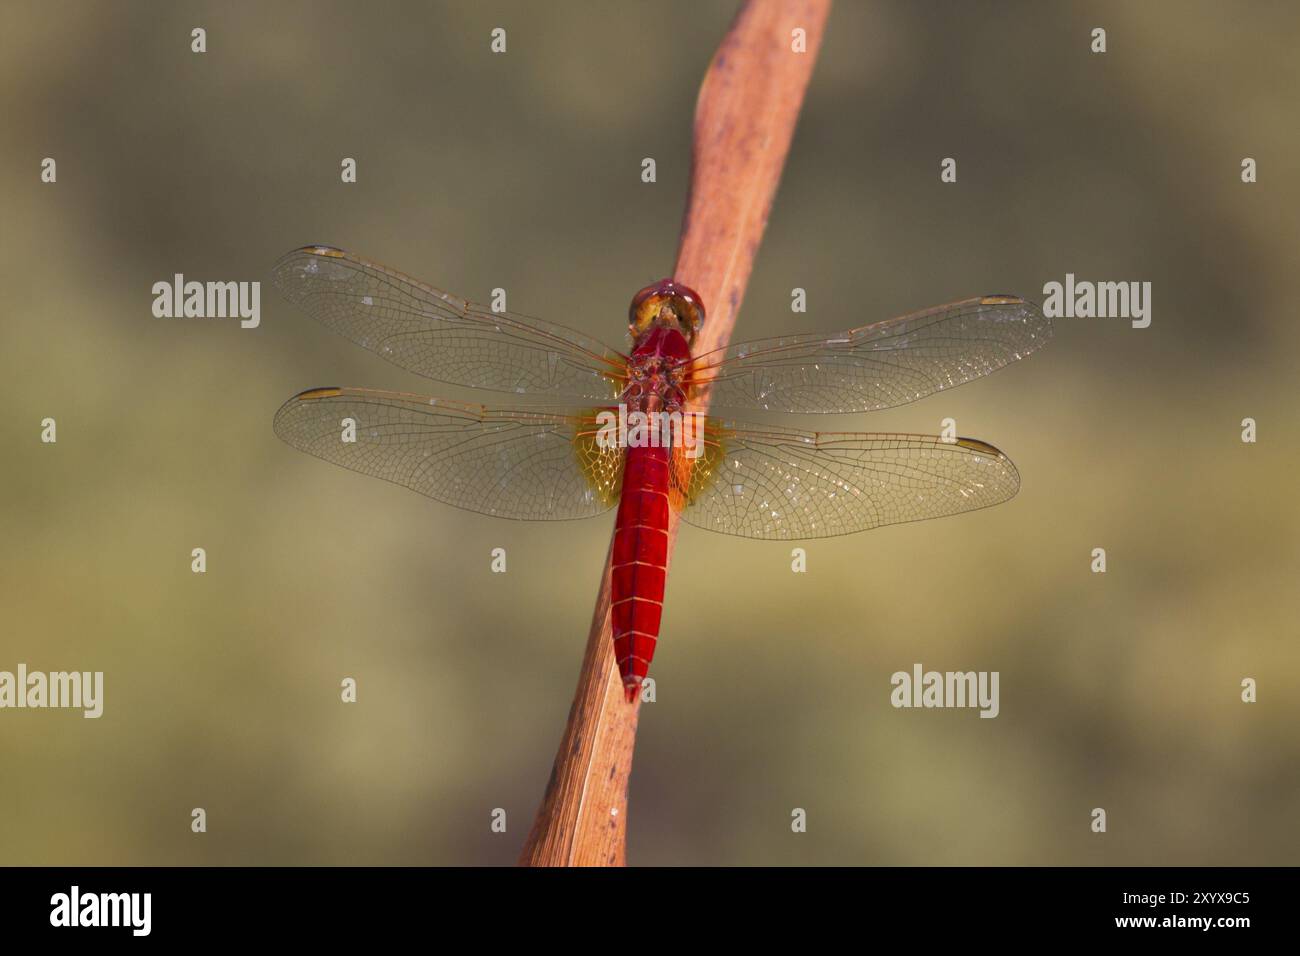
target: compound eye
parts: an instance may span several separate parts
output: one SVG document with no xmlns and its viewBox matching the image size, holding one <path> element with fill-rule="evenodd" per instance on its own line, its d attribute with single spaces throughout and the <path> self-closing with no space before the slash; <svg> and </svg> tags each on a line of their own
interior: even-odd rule
<svg viewBox="0 0 1300 956">
<path fill-rule="evenodd" d="M 629 320 L 634 327 L 641 325 L 653 318 L 657 313 L 660 302 L 665 298 L 666 287 L 670 287 L 672 283 L 670 279 L 664 279 L 650 285 L 638 291 L 632 300 L 629 310 Z"/>
<path fill-rule="evenodd" d="M 682 326 L 688 337 L 692 339 L 704 320 L 705 310 L 700 296 L 688 287 L 671 279 L 664 279 L 641 290 L 634 296 L 629 310 L 630 330 L 634 336 L 645 330 L 658 316 L 662 308 L 667 307 Z"/>
</svg>

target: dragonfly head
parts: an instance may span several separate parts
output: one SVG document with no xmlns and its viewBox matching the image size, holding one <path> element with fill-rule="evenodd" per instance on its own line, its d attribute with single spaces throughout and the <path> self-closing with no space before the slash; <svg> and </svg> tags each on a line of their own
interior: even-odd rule
<svg viewBox="0 0 1300 956">
<path fill-rule="evenodd" d="M 705 319 L 705 310 L 701 297 L 690 288 L 671 279 L 663 279 L 639 291 L 632 300 L 629 312 L 630 323 L 629 332 L 634 340 L 638 339 L 653 327 L 662 326 L 678 329 L 691 344 Z"/>
</svg>

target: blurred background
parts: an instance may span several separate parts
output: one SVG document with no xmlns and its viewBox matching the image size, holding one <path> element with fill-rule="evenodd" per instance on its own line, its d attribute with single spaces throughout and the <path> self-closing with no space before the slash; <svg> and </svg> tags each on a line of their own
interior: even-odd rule
<svg viewBox="0 0 1300 956">
<path fill-rule="evenodd" d="M 571 700 L 612 520 L 527 525 L 465 513 L 290 450 L 270 430 L 280 402 L 310 385 L 359 385 L 471 397 L 406 373 L 322 328 L 279 298 L 267 274 L 280 254 L 312 241 L 344 246 L 479 302 L 504 286 L 511 306 L 622 345 L 629 295 L 671 269 L 687 181 L 692 111 L 699 80 L 737 5 L 730 3 L 13 3 L 0 12 L 3 465 L 0 469 L 0 670 L 104 670 L 105 716 L 46 710 L 0 711 L 0 862 L 7 864 L 511 864 L 542 794 Z M 790 545 L 728 538 L 683 526 L 671 571 L 653 704 L 643 706 L 630 796 L 629 861 L 642 864 L 1288 864 L 1300 863 L 1300 656 L 1297 623 L 1297 188 L 1300 11 L 1285 3 L 899 3 L 835 8 L 735 337 L 845 328 L 969 295 L 1009 290 L 1040 300 L 1044 283 L 1065 278 L 1152 281 L 1153 324 L 1137 331 L 1122 319 L 1060 319 L 1050 347 L 994 377 L 898 410 L 815 421 L 829 429 L 938 432 L 942 418 L 1008 452 L 1022 472 L 1021 495 L 997 509 L 808 544 L 808 573 L 790 573 Z M 1001 716 L 891 708 L 889 676 L 920 661 L 927 669 L 1000 671 Z M 193 280 L 263 280 L 261 323 L 153 318 L 151 285 L 178 272 Z M 358 704 L 340 704 L 340 680 L 358 680 Z M 507 29 L 507 55 L 488 52 L 492 28 Z M 1091 808 L 1107 809 L 1109 833 L 1090 833 Z M 1259 703 L 1239 702 L 1243 677 L 1259 681 Z M 494 547 L 508 550 L 508 574 L 488 572 Z M 342 158 L 358 159 L 359 182 L 340 183 Z M 939 162 L 958 159 L 958 183 L 940 183 Z M 1108 573 L 1089 572 L 1092 548 L 1107 548 Z M 208 833 L 190 833 L 191 808 L 207 809 Z M 794 286 L 808 289 L 809 312 L 790 313 Z M 208 573 L 190 573 L 192 548 L 207 548 Z M 38 440 L 45 416 L 58 420 L 58 444 Z M 1239 180 L 1245 156 L 1258 160 L 1259 184 Z M 193 27 L 207 29 L 207 54 L 189 52 Z M 57 159 L 58 184 L 39 182 L 45 156 Z M 1101 26 L 1110 52 L 1090 53 L 1090 29 Z M 791 808 L 807 810 L 808 833 L 791 833 Z M 639 181 L 645 156 L 657 159 L 658 183 Z M 1258 444 L 1240 442 L 1246 416 L 1258 420 Z M 489 832 L 492 809 L 507 810 L 507 833 Z"/>
</svg>

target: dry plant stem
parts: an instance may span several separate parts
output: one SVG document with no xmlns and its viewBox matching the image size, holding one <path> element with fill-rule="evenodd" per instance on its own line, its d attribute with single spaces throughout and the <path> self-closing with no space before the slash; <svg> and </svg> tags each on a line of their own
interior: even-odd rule
<svg viewBox="0 0 1300 956">
<path fill-rule="evenodd" d="M 673 277 L 701 293 L 708 316 L 695 347 L 696 355 L 727 345 L 766 223 L 829 11 L 831 0 L 751 0 L 743 6 L 706 72 L 696 107 L 691 185 Z M 521 865 L 625 865 L 627 794 L 640 702 L 627 703 L 614 657 L 610 625 L 610 560 L 607 556 L 575 697 L 542 804 L 521 854 Z M 793 30 L 805 30 L 806 52 L 794 52 Z M 669 523 L 669 555 L 677 535 L 676 516 Z"/>
</svg>

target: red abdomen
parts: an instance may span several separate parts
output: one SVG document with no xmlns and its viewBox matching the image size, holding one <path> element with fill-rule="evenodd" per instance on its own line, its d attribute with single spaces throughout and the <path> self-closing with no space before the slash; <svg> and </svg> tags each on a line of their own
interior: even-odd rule
<svg viewBox="0 0 1300 956">
<path fill-rule="evenodd" d="M 612 559 L 611 616 L 616 659 L 629 702 L 634 699 L 653 657 L 659 633 L 664 595 L 667 555 L 669 449 L 664 447 L 635 447 L 627 449 L 622 494 L 617 516 Z"/>
</svg>

